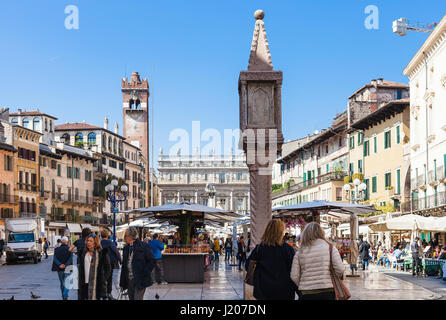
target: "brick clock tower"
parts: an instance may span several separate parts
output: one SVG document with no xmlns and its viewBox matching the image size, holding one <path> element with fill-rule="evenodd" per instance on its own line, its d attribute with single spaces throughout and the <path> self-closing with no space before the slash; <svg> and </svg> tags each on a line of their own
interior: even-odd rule
<svg viewBox="0 0 446 320">
<path fill-rule="evenodd" d="M 138 72 L 133 72 L 130 81 L 126 78 L 122 79 L 123 109 L 123 135 L 126 139 L 126 141 L 140 148 L 147 162 L 146 174 L 145 178 L 146 186 L 145 198 L 146 202 L 146 206 L 150 206 L 149 195 L 150 195 L 149 172 L 151 166 L 149 156 L 149 121 L 148 110 L 149 89 L 148 78 L 141 80 Z"/>
</svg>

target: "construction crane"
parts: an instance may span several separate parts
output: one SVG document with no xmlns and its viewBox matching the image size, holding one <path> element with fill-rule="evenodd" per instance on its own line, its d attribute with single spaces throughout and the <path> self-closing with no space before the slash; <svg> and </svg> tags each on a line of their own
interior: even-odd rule
<svg viewBox="0 0 446 320">
<path fill-rule="evenodd" d="M 397 33 L 401 36 L 405 36 L 407 34 L 407 30 L 415 31 L 418 32 L 431 33 L 437 25 L 437 23 L 424 24 L 422 23 L 412 23 L 405 18 L 400 18 L 400 19 L 393 21 L 393 33 Z"/>
</svg>

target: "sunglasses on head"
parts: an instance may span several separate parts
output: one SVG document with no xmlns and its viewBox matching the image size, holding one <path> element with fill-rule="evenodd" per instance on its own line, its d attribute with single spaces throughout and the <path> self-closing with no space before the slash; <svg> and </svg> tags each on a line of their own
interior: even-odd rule
<svg viewBox="0 0 446 320">
<path fill-rule="evenodd" d="M 92 233 L 88 235 L 90 236 L 88 237 L 91 237 L 95 238 L 96 236 L 96 235 Z"/>
</svg>

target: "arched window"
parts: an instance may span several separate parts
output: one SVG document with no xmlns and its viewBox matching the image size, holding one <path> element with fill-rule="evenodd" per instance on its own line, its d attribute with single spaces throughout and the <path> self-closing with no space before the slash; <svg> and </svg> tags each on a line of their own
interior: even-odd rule
<svg viewBox="0 0 446 320">
<path fill-rule="evenodd" d="M 113 153 L 117 153 L 117 141 L 115 137 L 113 144 Z"/>
<path fill-rule="evenodd" d="M 119 155 L 122 156 L 123 152 L 123 144 L 121 140 L 119 143 L 119 148 L 118 152 L 119 150 Z"/>
<path fill-rule="evenodd" d="M 51 119 L 49 123 L 50 123 L 50 132 L 53 132 L 53 122 Z"/>
<path fill-rule="evenodd" d="M 31 208 L 31 212 L 33 213 L 37 213 L 36 210 L 37 212 L 36 207 L 36 202 L 34 198 L 32 199 Z"/>
<path fill-rule="evenodd" d="M 112 149 L 112 139 L 110 136 L 108 139 L 108 148 L 110 152 Z"/>
<path fill-rule="evenodd" d="M 75 188 L 75 200 L 79 200 L 79 189 L 77 188 Z"/>
<path fill-rule="evenodd" d="M 44 124 L 45 122 L 44 130 L 47 131 L 48 131 L 48 126 L 47 119 L 45 119 L 45 120 Z"/>
<path fill-rule="evenodd" d="M 31 212 L 31 203 L 30 203 L 28 198 L 26 198 L 25 203 L 25 211 L 23 212 Z"/>
<path fill-rule="evenodd" d="M 75 136 L 75 146 L 77 146 L 82 147 L 83 145 L 83 134 L 81 133 L 77 133 Z"/>
<path fill-rule="evenodd" d="M 14 124 L 18 124 L 18 119 L 16 118 L 12 118 L 11 123 Z"/>
<path fill-rule="evenodd" d="M 96 145 L 96 134 L 93 132 L 92 132 L 88 134 L 88 146 L 90 147 Z"/>
<path fill-rule="evenodd" d="M 22 212 L 26 212 L 23 210 L 25 210 L 24 206 L 23 197 L 20 197 L 19 204 L 19 211 Z"/>
<path fill-rule="evenodd" d="M 5 129 L 4 131 L 4 127 L 0 122 L 0 137 L 4 137 Z"/>
<path fill-rule="evenodd" d="M 39 131 L 40 129 L 40 118 L 37 117 L 33 119 L 33 130 L 35 131 Z"/>
<path fill-rule="evenodd" d="M 28 118 L 24 118 L 23 121 L 23 127 L 31 129 L 30 124 L 30 119 Z"/>
<path fill-rule="evenodd" d="M 106 136 L 104 133 L 102 136 L 102 147 L 105 148 L 106 148 L 107 145 Z"/>
<path fill-rule="evenodd" d="M 67 133 L 66 133 L 62 135 L 61 140 L 64 144 L 70 144 L 70 135 Z"/>
</svg>

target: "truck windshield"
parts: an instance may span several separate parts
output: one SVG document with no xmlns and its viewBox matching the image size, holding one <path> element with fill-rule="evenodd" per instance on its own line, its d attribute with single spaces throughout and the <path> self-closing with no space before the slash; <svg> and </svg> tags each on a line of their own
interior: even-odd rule
<svg viewBox="0 0 446 320">
<path fill-rule="evenodd" d="M 10 233 L 8 238 L 8 242 L 11 243 L 30 242 L 34 242 L 34 234 L 32 233 Z"/>
</svg>

